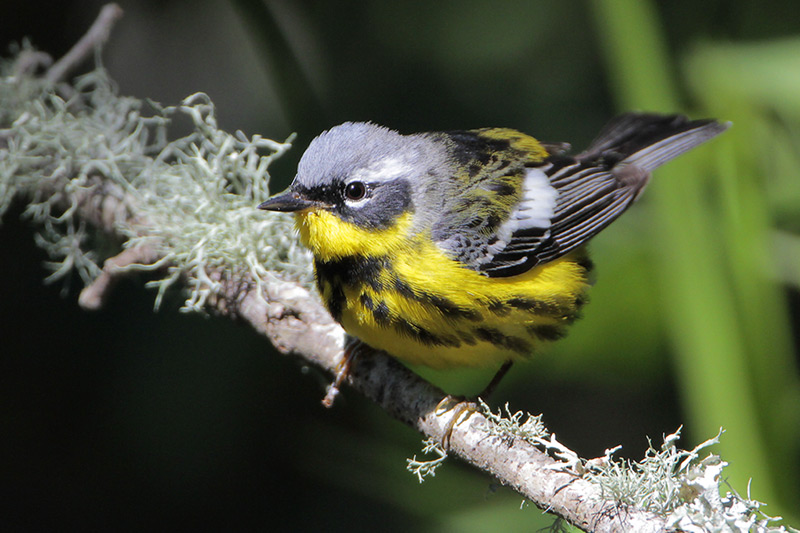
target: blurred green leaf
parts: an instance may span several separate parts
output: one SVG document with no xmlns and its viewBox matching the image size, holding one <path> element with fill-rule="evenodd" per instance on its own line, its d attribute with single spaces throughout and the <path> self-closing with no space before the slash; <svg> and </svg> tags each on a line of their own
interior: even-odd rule
<svg viewBox="0 0 800 533">
<path fill-rule="evenodd" d="M 762 185 L 762 154 L 769 154 L 760 117 L 767 106 L 784 120 L 794 120 L 800 107 L 800 49 L 794 39 L 774 45 L 730 46 L 705 44 L 688 56 L 686 63 L 691 92 L 708 114 L 735 122 L 735 127 L 714 143 L 667 166 L 652 187 L 656 221 L 655 235 L 661 251 L 656 267 L 660 270 L 665 316 L 675 348 L 685 406 L 695 435 L 707 434 L 720 424 L 729 431 L 718 450 L 731 464 L 731 482 L 741 491 L 752 477 L 755 494 L 767 501 L 796 502 L 798 485 L 783 475 L 786 468 L 797 472 L 798 384 L 788 326 L 788 307 L 771 271 L 772 220 Z M 678 86 L 656 13 L 650 3 L 630 0 L 597 1 L 593 4 L 620 107 L 672 111 L 679 109 Z"/>
</svg>

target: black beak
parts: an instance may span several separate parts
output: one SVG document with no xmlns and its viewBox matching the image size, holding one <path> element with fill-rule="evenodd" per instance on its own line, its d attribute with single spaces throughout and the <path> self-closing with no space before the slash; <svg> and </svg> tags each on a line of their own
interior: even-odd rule
<svg viewBox="0 0 800 533">
<path fill-rule="evenodd" d="M 258 206 L 259 209 L 283 212 L 296 212 L 315 207 L 320 207 L 320 203 L 306 198 L 296 192 L 290 189 L 270 198 Z"/>
</svg>

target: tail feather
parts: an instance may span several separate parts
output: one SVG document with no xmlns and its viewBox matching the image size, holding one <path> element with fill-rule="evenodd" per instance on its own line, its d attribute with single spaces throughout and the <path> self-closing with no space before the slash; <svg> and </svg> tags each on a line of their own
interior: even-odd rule
<svg viewBox="0 0 800 533">
<path fill-rule="evenodd" d="M 721 123 L 711 119 L 691 120 L 682 115 L 662 115 L 643 113 L 627 113 L 619 116 L 606 125 L 588 149 L 575 157 L 580 161 L 606 160 L 610 167 L 618 163 L 633 164 L 646 173 L 721 133 L 730 127 L 730 123 Z"/>
</svg>

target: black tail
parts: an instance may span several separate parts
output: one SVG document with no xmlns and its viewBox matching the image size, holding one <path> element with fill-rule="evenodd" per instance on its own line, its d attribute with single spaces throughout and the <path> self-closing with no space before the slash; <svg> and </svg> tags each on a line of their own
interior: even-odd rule
<svg viewBox="0 0 800 533">
<path fill-rule="evenodd" d="M 663 115 L 643 113 L 626 113 L 615 118 L 604 127 L 586 151 L 576 156 L 579 161 L 605 160 L 609 167 L 622 162 L 634 165 L 646 173 L 702 143 L 718 135 L 730 127 L 730 123 L 720 123 L 712 119 L 691 120 L 681 115 Z"/>
</svg>

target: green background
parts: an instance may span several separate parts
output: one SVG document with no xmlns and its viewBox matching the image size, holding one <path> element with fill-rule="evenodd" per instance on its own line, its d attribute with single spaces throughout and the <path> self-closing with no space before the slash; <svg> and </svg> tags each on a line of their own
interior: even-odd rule
<svg viewBox="0 0 800 533">
<path fill-rule="evenodd" d="M 541 414 L 559 440 L 589 458 L 622 443 L 622 456 L 640 459 L 648 442 L 684 426 L 684 447 L 690 448 L 726 428 L 717 450 L 730 465 L 723 473 L 737 490 L 767 503 L 766 512 L 800 525 L 800 390 L 797 371 L 800 294 L 800 22 L 794 0 L 768 2 L 675 0 L 659 2 L 630 0 L 461 2 L 195 1 L 120 2 L 125 11 L 102 57 L 122 93 L 172 104 L 199 90 L 212 96 L 222 128 L 281 139 L 297 131 L 296 149 L 272 167 L 276 191 L 288 184 L 303 148 L 319 131 L 345 120 L 371 120 L 405 132 L 497 126 L 514 127 L 547 141 L 566 141 L 583 148 L 613 114 L 627 110 L 681 112 L 733 121 L 734 127 L 720 138 L 659 170 L 641 202 L 591 243 L 598 279 L 583 317 L 568 336 L 527 365 L 516 365 L 491 402 Z M 319 406 L 327 377 L 275 352 L 265 340 L 226 320 L 178 314 L 179 294 L 156 315 L 142 278 L 122 283 L 103 312 L 89 314 L 77 308 L 78 278 L 67 290 L 41 284 L 47 272 L 18 206 L 0 225 L 0 486 L 4 520 L 25 530 L 43 525 L 123 528 L 201 526 L 231 529 L 326 530 L 530 531 L 552 522 L 533 507 L 520 510 L 521 497 L 453 460 L 422 486 L 405 469 L 405 458 L 420 453 L 420 437 L 347 389 L 332 411 Z M 0 3 L 0 38 L 7 43 L 29 35 L 35 45 L 58 56 L 80 37 L 99 10 L 99 2 Z M 485 372 L 428 375 L 456 393 L 480 390 Z"/>
</svg>

